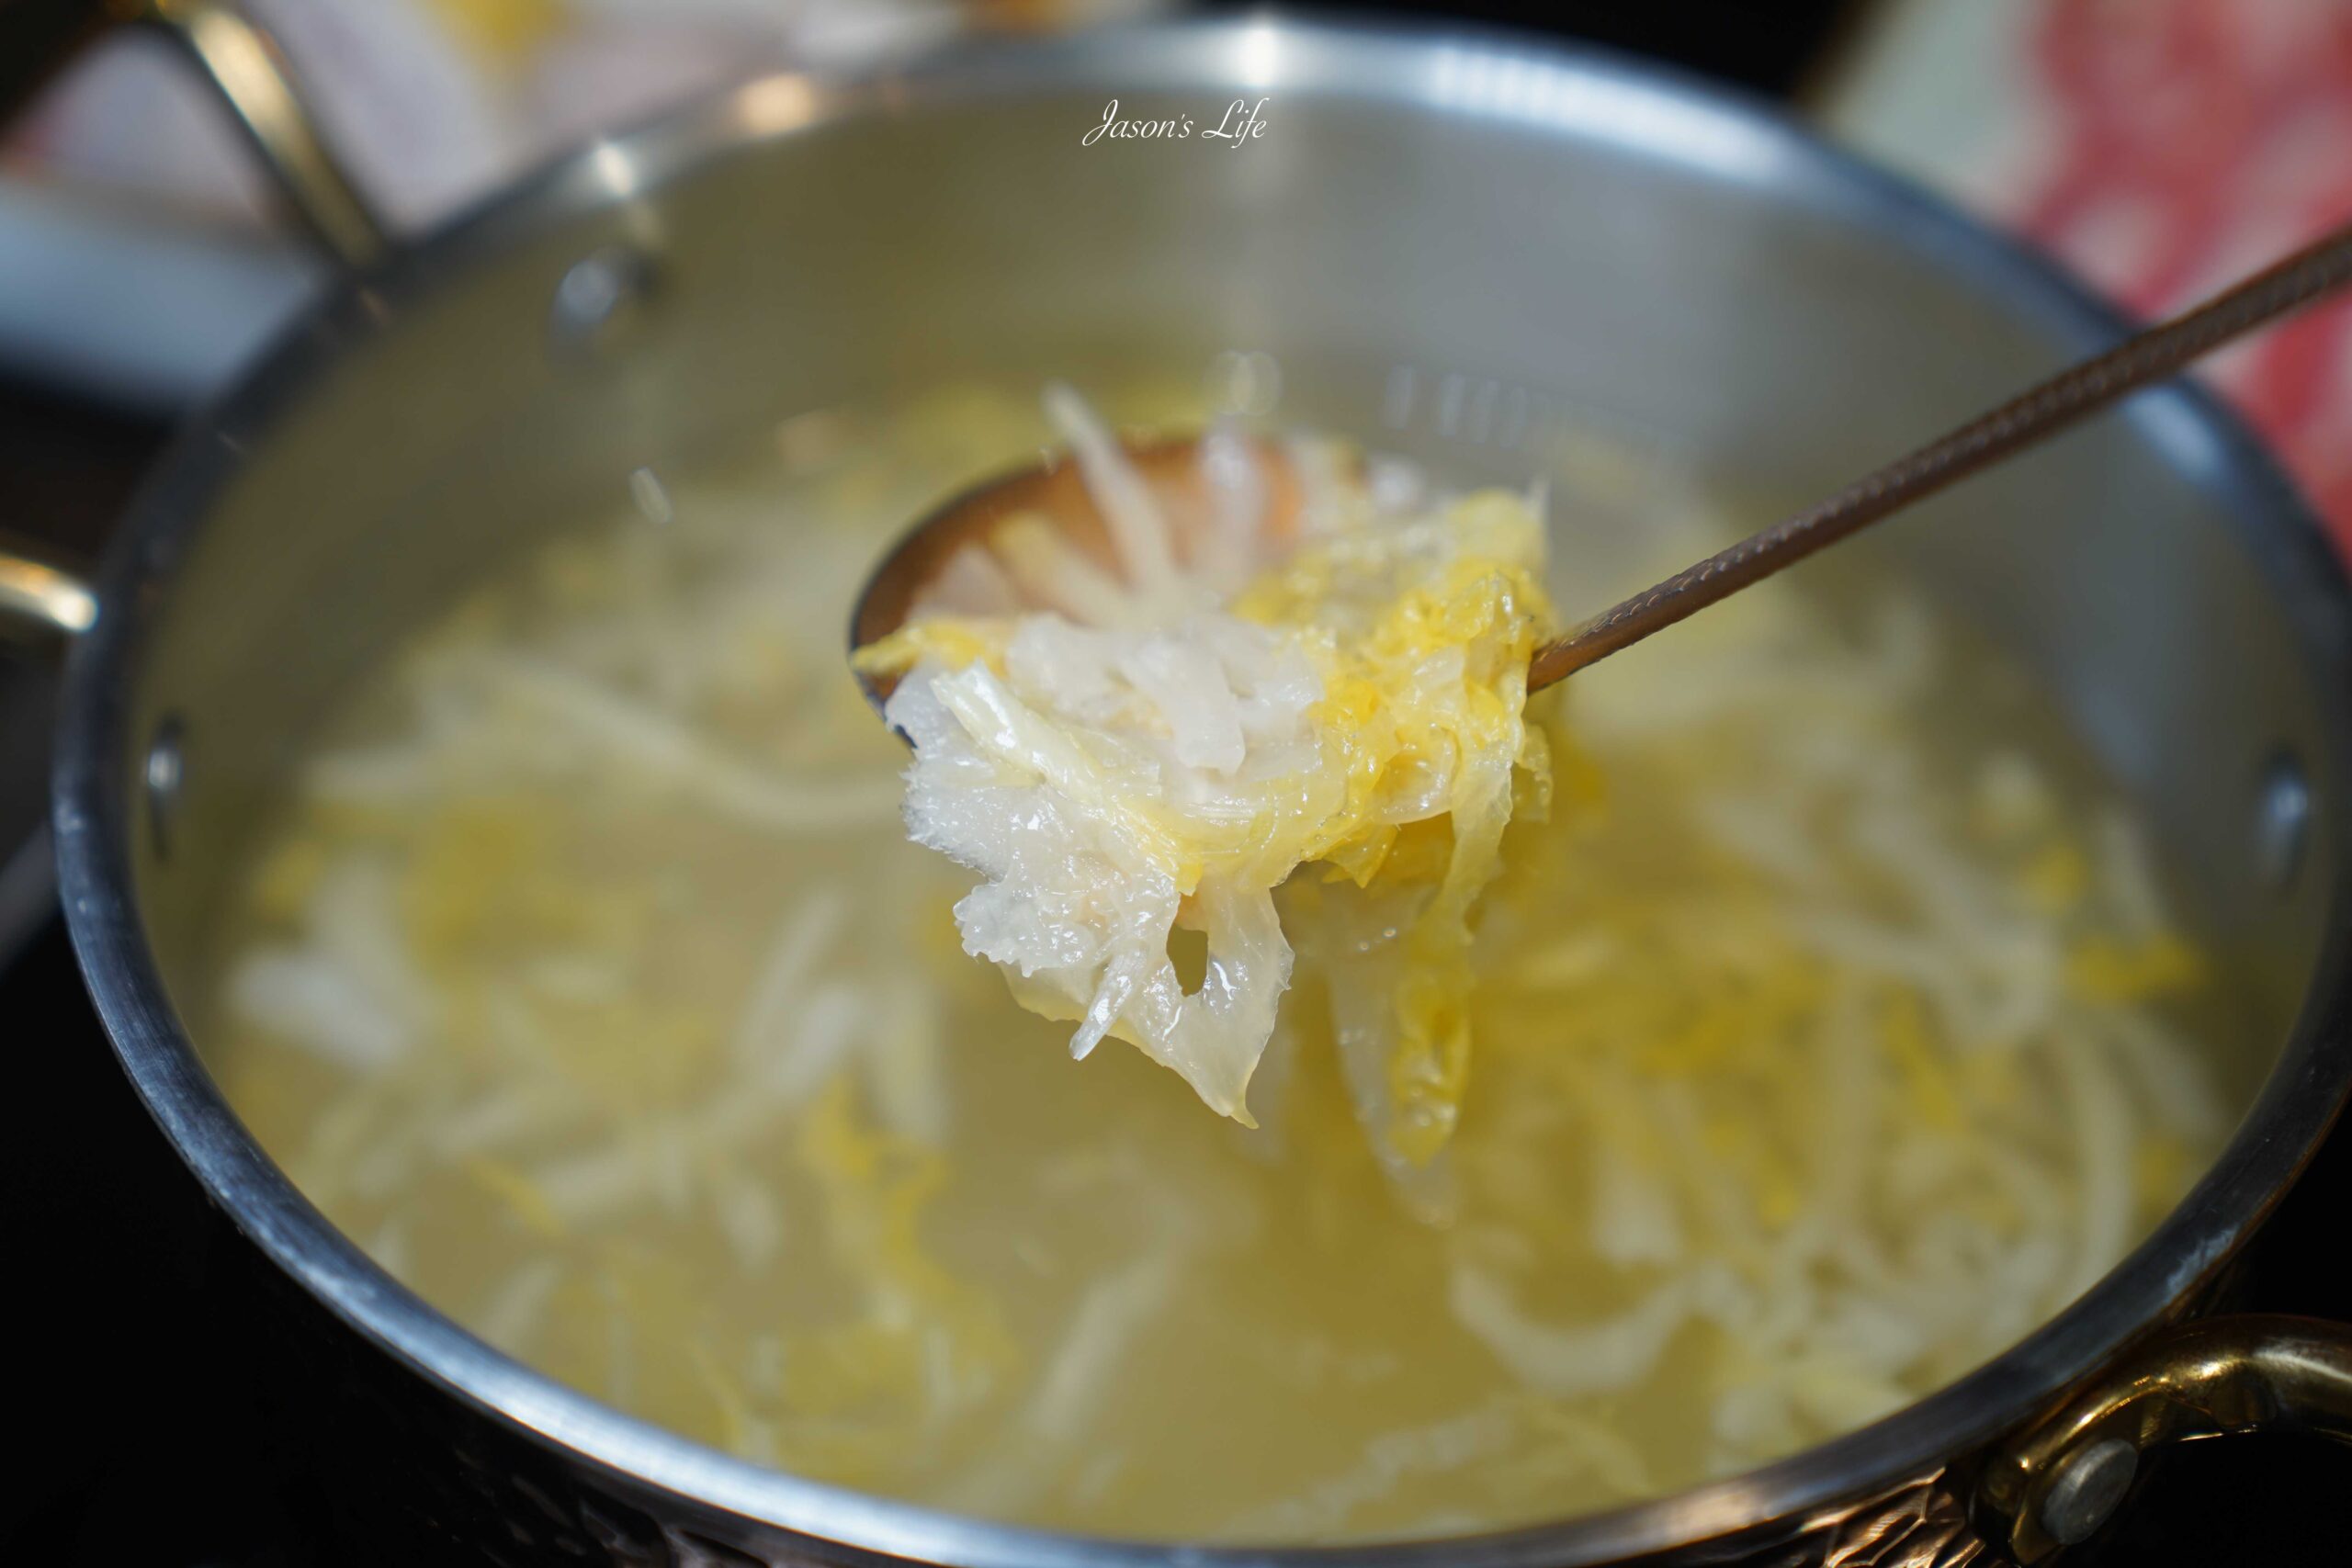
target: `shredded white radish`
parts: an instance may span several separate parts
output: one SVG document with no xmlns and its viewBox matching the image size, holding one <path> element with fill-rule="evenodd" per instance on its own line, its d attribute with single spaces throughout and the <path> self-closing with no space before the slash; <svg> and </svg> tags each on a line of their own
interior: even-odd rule
<svg viewBox="0 0 2352 1568">
<path fill-rule="evenodd" d="M 1046 415 L 1075 457 L 1091 498 L 1106 525 L 1127 582 L 1150 604 L 1176 603 L 1188 596 L 1181 586 L 1170 533 L 1158 502 L 1127 459 L 1114 436 L 1080 396 L 1064 383 L 1052 383 L 1044 390 Z"/>
</svg>

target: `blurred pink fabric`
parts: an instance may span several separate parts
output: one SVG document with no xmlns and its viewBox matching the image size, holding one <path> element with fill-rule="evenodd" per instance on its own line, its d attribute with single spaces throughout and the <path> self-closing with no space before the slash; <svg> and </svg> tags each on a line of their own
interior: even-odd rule
<svg viewBox="0 0 2352 1568">
<path fill-rule="evenodd" d="M 2034 96 L 2038 134 L 2005 216 L 2139 313 L 2153 317 L 2169 312 L 2352 218 L 2352 4 L 2345 0 L 2039 0 L 2017 45 Z M 2324 304 L 2230 353 L 2213 366 L 2213 380 L 2277 446 L 2328 519 L 2339 545 L 2352 549 L 2352 299 Z"/>
</svg>

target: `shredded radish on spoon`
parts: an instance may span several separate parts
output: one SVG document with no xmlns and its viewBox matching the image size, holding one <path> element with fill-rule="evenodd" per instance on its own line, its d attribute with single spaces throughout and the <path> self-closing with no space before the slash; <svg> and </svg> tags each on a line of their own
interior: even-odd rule
<svg viewBox="0 0 2352 1568">
<path fill-rule="evenodd" d="M 957 560 L 903 629 L 857 656 L 861 670 L 900 676 L 886 716 L 914 743 L 904 809 L 911 836 L 981 875 L 955 910 L 967 952 L 999 964 L 1024 1008 L 1075 1021 L 1074 1055 L 1115 1034 L 1182 1076 L 1208 1107 L 1252 1125 L 1246 1095 L 1294 968 L 1274 892 L 1303 865 L 1378 908 L 1391 984 L 1379 1023 L 1343 1042 L 1366 1129 L 1390 1165 L 1424 1165 L 1450 1137 L 1466 1076 L 1469 915 L 1499 864 L 1499 840 L 1518 802 L 1542 808 L 1549 778 L 1543 736 L 1524 720 L 1526 662 L 1550 615 L 1541 586 L 1544 529 L 1534 503 L 1498 491 L 1427 501 L 1419 483 L 1358 483 L 1327 448 L 1309 455 L 1317 478 L 1305 541 L 1282 560 L 1263 522 L 1266 487 L 1248 443 L 1218 431 L 1200 447 L 1215 517 L 1189 570 L 1152 490 L 1077 394 L 1056 386 L 1045 407 L 1075 457 L 1120 565 L 1114 575 L 1034 517 L 1014 517 Z M 1205 976 L 1188 990 L 1169 949 L 1177 927 L 1205 934 Z M 1026 613 L 971 614 L 978 584 L 1051 607 Z"/>
</svg>

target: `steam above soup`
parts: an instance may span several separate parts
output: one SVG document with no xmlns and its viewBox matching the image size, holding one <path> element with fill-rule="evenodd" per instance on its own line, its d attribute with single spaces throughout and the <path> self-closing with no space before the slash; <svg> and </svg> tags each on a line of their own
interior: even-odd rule
<svg viewBox="0 0 2352 1568">
<path fill-rule="evenodd" d="M 972 876 L 904 836 L 897 775 L 908 763 L 841 669 L 841 611 L 884 541 L 939 495 L 1050 440 L 1027 389 L 956 391 L 879 413 L 807 415 L 733 468 L 667 475 L 662 506 L 626 505 L 523 560 L 390 659 L 317 738 L 255 843 L 198 1033 L 237 1109 L 307 1193 L 392 1272 L 497 1346 L 603 1400 L 765 1463 L 944 1507 L 1085 1531 L 1204 1539 L 1340 1540 L 1501 1525 L 1633 1500 L 1745 1467 L 1875 1418 L 2000 1351 L 2093 1281 L 2185 1190 L 2223 1131 L 2202 1057 L 2221 976 L 2169 919 L 2145 838 L 2000 662 L 1885 584 L 1858 605 L 1770 583 L 1539 701 L 1527 719 L 1499 678 L 1542 604 L 1526 502 L 1382 492 L 1379 470 L 1337 466 L 1345 540 L 1443 525 L 1502 570 L 1380 580 L 1467 615 L 1439 712 L 1498 701 L 1490 728 L 1458 719 L 1419 818 L 1376 789 L 1324 855 L 1296 821 L 1262 865 L 1213 840 L 1190 887 L 1163 865 L 1133 952 L 1201 987 L 1183 922 L 1295 955 L 1277 1008 L 1261 989 L 1197 1055 L 1179 1028 L 1158 1049 L 1259 1125 L 1203 1114 L 1193 1089 L 1131 1049 L 1069 1060 L 1069 1028 L 1020 1010 L 950 914 Z M 1308 645 L 1350 597 L 1308 556 L 1202 636 L 1009 626 L 956 652 L 935 628 L 929 727 L 959 764 L 943 680 L 1071 722 L 1108 691 L 1187 779 L 1265 828 L 1278 779 L 1329 783 L 1295 655 L 1330 701 L 1349 671 Z M 1567 577 L 1679 563 L 1730 532 L 1685 480 L 1590 455 L 1555 472 L 1551 556 Z M 1443 936 L 1445 1026 L 1412 1035 L 1400 947 L 1446 886 L 1484 895 Z M 1048 981 L 1065 1020 L 1095 1009 L 1110 960 Z M 981 947 L 1020 955 L 1051 933 L 989 909 Z M 1231 705 L 1180 714 L 1201 657 L 1212 658 Z M 1125 417 L 1185 426 L 1198 411 L 1146 392 L 1118 401 Z M 1154 1049 L 1154 1019 L 1123 1002 L 1102 1022 Z M 1475 1072 L 1453 1065 L 1448 1008 L 1476 1043 Z M 1225 869 L 1223 911 L 1177 909 Z"/>
</svg>

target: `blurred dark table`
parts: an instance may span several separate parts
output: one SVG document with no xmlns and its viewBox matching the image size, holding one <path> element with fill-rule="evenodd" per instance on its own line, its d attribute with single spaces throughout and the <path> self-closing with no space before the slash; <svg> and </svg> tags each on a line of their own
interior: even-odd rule
<svg viewBox="0 0 2352 1568">
<path fill-rule="evenodd" d="M 0 645 L 0 1034 L 10 1078 L 11 1131 L 0 1140 L 0 1248 L 16 1345 L 7 1407 L 19 1446 L 0 1474 L 0 1562 L 96 1568 L 285 1568 L 335 1561 L 308 1544 L 294 1472 L 242 1400 L 239 1303 L 206 1289 L 204 1258 L 221 1232 L 121 1077 L 83 992 L 55 907 L 41 830 L 56 654 Z M 82 403 L 0 378 L 0 526 L 77 559 L 94 559 L 167 432 L 153 420 Z"/>
</svg>

